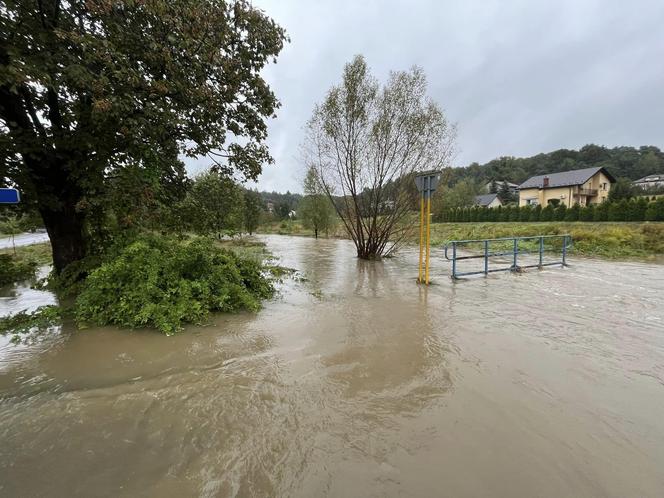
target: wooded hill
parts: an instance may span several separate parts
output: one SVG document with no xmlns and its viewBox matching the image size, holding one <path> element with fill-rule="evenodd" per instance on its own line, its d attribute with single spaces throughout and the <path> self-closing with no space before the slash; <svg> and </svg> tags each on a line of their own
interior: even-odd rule
<svg viewBox="0 0 664 498">
<path fill-rule="evenodd" d="M 656 146 L 642 146 L 638 148 L 626 146 L 611 148 L 590 144 L 578 150 L 561 149 L 547 153 L 541 153 L 528 158 L 501 157 L 483 164 L 473 163 L 466 167 L 450 168 L 447 172 L 447 183 L 451 186 L 464 179 L 480 183 L 486 183 L 492 180 L 500 181 L 504 180 L 519 184 L 532 176 L 600 166 L 605 168 L 616 178 L 624 177 L 635 180 L 650 174 L 664 173 L 664 153 Z"/>
</svg>

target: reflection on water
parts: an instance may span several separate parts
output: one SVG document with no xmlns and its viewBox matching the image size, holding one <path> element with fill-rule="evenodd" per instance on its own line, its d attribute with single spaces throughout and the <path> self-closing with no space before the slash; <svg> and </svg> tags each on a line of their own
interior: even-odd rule
<svg viewBox="0 0 664 498">
<path fill-rule="evenodd" d="M 22 347 L 0 345 L 0 495 L 15 496 L 548 496 L 660 496 L 664 487 L 664 305 L 664 267 L 574 260 L 573 267 L 451 283 L 439 254 L 434 254 L 434 285 L 427 289 L 415 285 L 417 254 L 411 251 L 381 262 L 358 262 L 352 244 L 342 241 L 270 236 L 264 239 L 285 266 L 297 268 L 306 279 L 285 281 L 279 295 L 258 314 L 217 315 L 207 327 L 193 327 L 174 337 L 104 328 L 74 332 L 69 326 L 41 343 Z"/>
</svg>

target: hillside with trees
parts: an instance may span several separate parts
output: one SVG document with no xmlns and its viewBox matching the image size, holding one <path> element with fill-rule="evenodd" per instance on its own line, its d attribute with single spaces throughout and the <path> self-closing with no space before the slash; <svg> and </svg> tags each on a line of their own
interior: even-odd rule
<svg viewBox="0 0 664 498">
<path fill-rule="evenodd" d="M 610 148 L 592 144 L 588 144 L 578 150 L 562 149 L 525 158 L 509 157 L 500 157 L 483 164 L 473 163 L 466 167 L 450 168 L 446 172 L 448 185 L 454 185 L 462 180 L 468 180 L 482 185 L 493 180 L 502 181 L 504 180 L 519 184 L 532 176 L 593 167 L 604 167 L 616 178 L 627 178 L 635 180 L 650 174 L 664 172 L 664 153 L 656 146 L 642 146 L 638 148 L 627 146 Z"/>
</svg>

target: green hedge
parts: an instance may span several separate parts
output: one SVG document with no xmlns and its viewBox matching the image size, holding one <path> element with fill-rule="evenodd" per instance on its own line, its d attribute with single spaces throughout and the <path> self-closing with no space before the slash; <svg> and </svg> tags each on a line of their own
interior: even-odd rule
<svg viewBox="0 0 664 498">
<path fill-rule="evenodd" d="M 565 205 L 553 206 L 510 206 L 493 208 L 479 207 L 469 207 L 444 210 L 436 214 L 433 221 L 440 222 L 495 222 L 518 221 L 522 222 L 555 221 L 593 221 L 597 222 L 610 221 L 664 221 L 664 196 L 652 201 L 642 197 L 634 199 L 583 206 L 576 204 L 569 209 Z"/>
</svg>

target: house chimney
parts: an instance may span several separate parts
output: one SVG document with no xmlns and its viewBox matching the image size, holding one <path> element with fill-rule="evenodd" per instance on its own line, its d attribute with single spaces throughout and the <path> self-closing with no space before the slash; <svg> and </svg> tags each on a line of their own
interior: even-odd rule
<svg viewBox="0 0 664 498">
<path fill-rule="evenodd" d="M 547 188 L 549 185 L 549 180 L 548 176 L 545 176 L 543 179 L 543 188 Z"/>
</svg>

